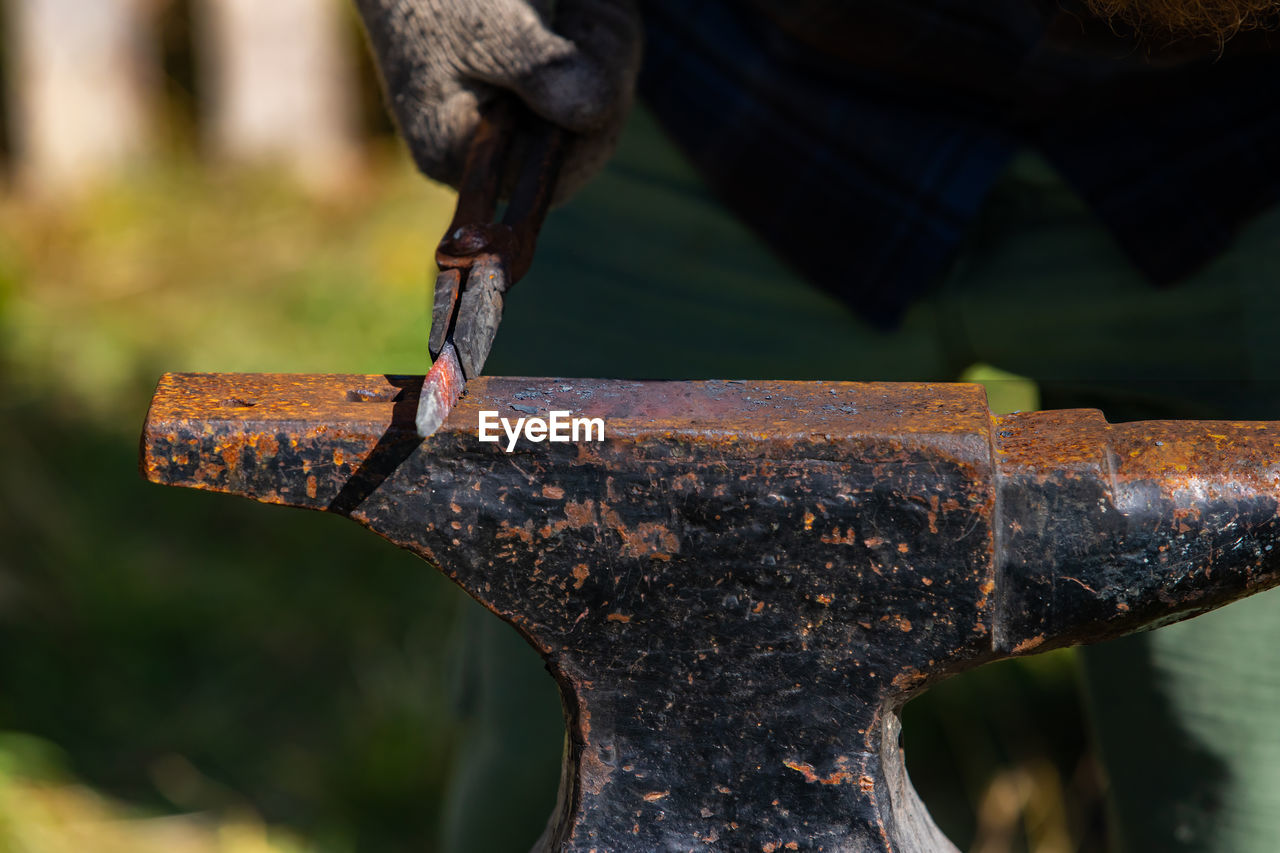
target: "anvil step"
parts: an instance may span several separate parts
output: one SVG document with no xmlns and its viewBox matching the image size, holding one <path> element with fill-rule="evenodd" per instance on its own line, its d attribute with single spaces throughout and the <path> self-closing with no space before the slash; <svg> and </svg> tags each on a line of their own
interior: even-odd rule
<svg viewBox="0 0 1280 853">
<path fill-rule="evenodd" d="M 1110 424 L 1092 409 L 991 416 L 981 386 L 953 384 L 670 382 L 496 378 L 476 379 L 440 431 L 423 442 L 413 424 L 421 377 L 174 374 L 162 378 L 145 425 L 142 468 L 153 482 L 233 493 L 263 501 L 342 513 L 425 558 L 522 633 L 542 654 L 562 691 L 570 744 L 557 814 L 539 848 L 558 851 L 704 850 L 940 851 L 950 849 L 909 784 L 898 744 L 898 711 L 909 698 L 947 676 L 996 659 L 1096 641 L 1194 615 L 1279 583 L 1280 424 L 1170 421 Z M 603 441 L 482 443 L 478 427 L 484 410 L 513 419 L 559 411 L 604 421 Z"/>
</svg>

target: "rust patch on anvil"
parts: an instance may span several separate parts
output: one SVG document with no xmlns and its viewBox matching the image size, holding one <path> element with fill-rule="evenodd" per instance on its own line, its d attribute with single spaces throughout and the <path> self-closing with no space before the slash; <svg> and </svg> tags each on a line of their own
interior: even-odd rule
<svg viewBox="0 0 1280 853">
<path fill-rule="evenodd" d="M 277 374 L 167 374 L 160 380 L 147 416 L 141 471 L 151 481 L 246 495 L 267 502 L 325 509 L 351 481 L 355 471 L 379 444 L 397 438 L 392 423 L 396 406 L 416 405 L 416 389 L 410 388 L 413 378 L 359 375 L 316 376 Z"/>
<path fill-rule="evenodd" d="M 819 774 L 811 764 L 790 760 L 784 761 L 784 766 L 801 774 L 806 782 L 824 785 L 832 785 L 849 784 L 855 781 L 854 773 L 849 769 L 849 759 L 845 756 L 837 756 L 835 763 L 835 770 L 824 776 Z"/>
<path fill-rule="evenodd" d="M 897 712 L 903 702 L 941 679 L 990 660 L 1105 638 L 1203 611 L 1280 581 L 1280 428 L 1273 424 L 1160 422 L 1112 425 L 1090 410 L 991 417 L 978 386 L 900 384 L 478 379 L 439 431 L 423 442 L 412 424 L 422 377 L 173 375 L 162 380 L 147 421 L 142 466 L 151 480 L 343 513 L 435 563 L 467 591 L 520 630 L 545 657 L 564 694 L 570 746 L 563 812 L 553 836 L 558 851 L 685 849 L 692 839 L 720 839 L 735 848 L 947 850 L 925 814 L 887 823 L 884 810 L 909 788 L 896 748 Z M 484 409 L 506 416 L 562 411 L 606 421 L 606 440 L 572 445 L 520 442 L 512 453 L 478 438 L 478 414 Z"/>
<path fill-rule="evenodd" d="M 595 500 L 588 500 L 582 503 L 571 502 L 564 504 L 565 521 L 554 521 L 545 527 L 547 536 L 559 534 L 567 528 L 578 530 L 599 528 L 613 531 L 620 539 L 619 555 L 632 557 L 646 556 L 653 559 L 668 560 L 681 548 L 676 535 L 664 523 L 653 521 L 641 522 L 633 527 L 628 525 L 608 504 L 602 503 L 597 507 Z M 527 545 L 532 539 L 525 539 Z"/>
</svg>

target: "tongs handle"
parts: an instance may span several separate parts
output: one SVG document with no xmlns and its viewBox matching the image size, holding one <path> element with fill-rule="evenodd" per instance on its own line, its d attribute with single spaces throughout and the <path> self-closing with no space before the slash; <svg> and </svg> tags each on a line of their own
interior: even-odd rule
<svg viewBox="0 0 1280 853">
<path fill-rule="evenodd" d="M 566 131 L 537 116 L 511 97 L 502 97 L 488 106 L 482 113 L 464 165 L 454 217 L 436 252 L 440 269 L 460 269 L 470 267 L 481 254 L 499 254 L 506 263 L 508 289 L 526 273 L 532 261 L 537 237 L 551 203 L 564 155 Z M 500 225 L 493 223 L 508 159 L 517 134 L 525 140 L 527 146 L 519 153 L 523 161 Z"/>
<path fill-rule="evenodd" d="M 449 341 L 454 341 L 463 373 L 468 377 L 478 376 L 490 349 L 502 315 L 503 295 L 526 273 L 531 264 L 537 237 L 549 208 L 564 155 L 565 132 L 530 112 L 512 98 L 501 98 L 486 109 L 475 132 L 465 161 L 454 218 L 437 251 L 438 274 L 434 292 L 429 351 L 434 360 Z M 505 173 L 517 135 L 525 147 L 517 153 L 523 160 L 501 223 L 494 222 Z"/>
</svg>

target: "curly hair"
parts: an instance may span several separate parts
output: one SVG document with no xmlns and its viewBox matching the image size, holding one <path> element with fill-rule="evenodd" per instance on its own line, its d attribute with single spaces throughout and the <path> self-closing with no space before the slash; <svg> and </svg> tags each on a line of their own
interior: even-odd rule
<svg viewBox="0 0 1280 853">
<path fill-rule="evenodd" d="M 1085 0 L 1094 13 L 1110 20 L 1122 22 L 1147 35 L 1175 37 L 1213 37 L 1223 42 L 1241 31 L 1275 26 L 1280 20 L 1280 0 Z"/>
</svg>

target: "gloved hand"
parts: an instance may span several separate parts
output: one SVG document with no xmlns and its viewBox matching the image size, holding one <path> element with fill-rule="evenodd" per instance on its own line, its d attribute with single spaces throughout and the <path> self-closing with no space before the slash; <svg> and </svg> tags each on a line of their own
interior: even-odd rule
<svg viewBox="0 0 1280 853">
<path fill-rule="evenodd" d="M 554 31 L 551 26 L 550 0 L 356 0 L 374 51 L 391 108 L 419 168 L 429 177 L 457 186 L 480 108 L 504 89 L 514 93 L 537 114 L 573 132 L 556 194 L 563 200 L 600 169 L 614 149 L 633 96 L 640 57 L 640 21 L 634 0 L 557 0 Z"/>
</svg>

